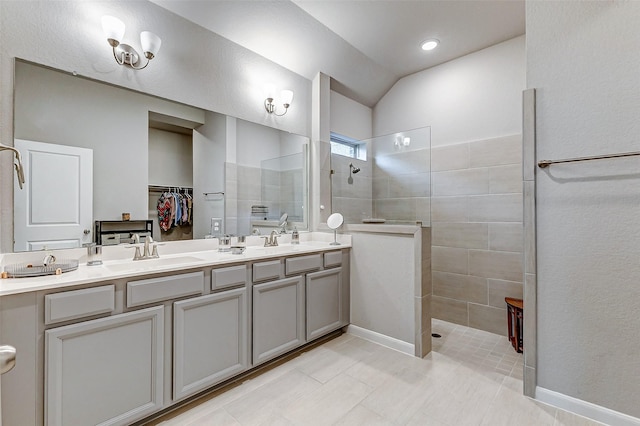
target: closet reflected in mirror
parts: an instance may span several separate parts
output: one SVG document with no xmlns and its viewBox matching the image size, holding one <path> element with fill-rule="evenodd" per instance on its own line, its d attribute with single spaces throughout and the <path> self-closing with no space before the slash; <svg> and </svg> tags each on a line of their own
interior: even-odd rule
<svg viewBox="0 0 640 426">
<path fill-rule="evenodd" d="M 36 214 L 20 204 L 17 186 L 14 192 L 14 236 L 21 234 L 16 226 L 28 227 L 30 234 L 19 244 L 15 241 L 14 251 L 75 247 L 95 239 L 94 221 L 120 221 L 126 211 L 131 221 L 153 219 L 153 239 L 159 241 L 202 238 L 212 233 L 212 217 L 222 221 L 221 234 L 245 235 L 251 232 L 251 207 L 257 205 L 266 206 L 268 211 L 265 222 L 275 221 L 286 212 L 298 229 L 307 229 L 307 138 L 221 114 L 88 79 L 16 59 L 14 85 L 14 138 L 29 141 L 90 151 L 93 157 L 91 179 L 79 177 L 71 179 L 31 179 L 31 183 L 43 186 L 33 193 L 28 187 L 24 194 L 38 194 L 39 209 Z M 78 226 L 83 235 L 51 238 L 40 232 L 56 220 L 66 227 L 79 219 L 75 213 L 86 204 L 90 205 L 90 225 Z M 31 175 L 46 169 L 60 163 L 48 154 L 39 156 L 31 166 Z M 43 207 L 51 204 L 64 199 L 65 216 L 47 217 Z M 79 188 L 89 185 L 93 192 L 87 201 L 76 198 Z M 167 194 L 174 194 L 175 205 L 167 218 L 161 207 L 172 200 Z M 289 184 L 292 175 L 298 176 L 294 184 Z M 296 157 L 296 165 L 289 162 Z"/>
</svg>

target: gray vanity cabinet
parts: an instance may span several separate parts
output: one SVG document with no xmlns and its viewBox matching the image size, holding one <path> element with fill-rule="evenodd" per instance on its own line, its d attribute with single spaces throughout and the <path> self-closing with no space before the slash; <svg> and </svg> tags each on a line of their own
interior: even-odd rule
<svg viewBox="0 0 640 426">
<path fill-rule="evenodd" d="M 246 370 L 248 366 L 248 344 L 249 334 L 247 308 L 247 288 L 238 288 L 174 303 L 173 388 L 173 399 L 177 400 L 209 387 Z"/>
<path fill-rule="evenodd" d="M 164 308 L 160 306 L 50 329 L 45 332 L 45 418 L 47 426 L 60 425 L 68 426 L 79 425 L 123 425 L 142 418 L 162 408 L 163 402 L 163 366 Z"/>
<path fill-rule="evenodd" d="M 253 287 L 253 365 L 259 364 L 291 350 L 305 343 L 305 300 L 303 275 L 255 285 Z"/>
<path fill-rule="evenodd" d="M 343 292 L 342 277 L 342 268 L 335 268 L 313 273 L 306 274 L 306 337 L 308 341 L 312 340 L 337 329 L 343 325 L 343 321 L 342 296 Z"/>
</svg>

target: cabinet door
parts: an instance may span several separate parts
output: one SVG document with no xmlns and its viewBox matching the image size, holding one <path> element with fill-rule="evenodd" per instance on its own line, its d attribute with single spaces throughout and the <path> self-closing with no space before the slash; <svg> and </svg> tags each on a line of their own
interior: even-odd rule
<svg viewBox="0 0 640 426">
<path fill-rule="evenodd" d="M 299 346 L 304 343 L 304 292 L 303 277 L 299 276 L 253 286 L 253 361 L 254 365 L 264 362 Z"/>
<path fill-rule="evenodd" d="M 164 333 L 163 306 L 137 311 L 47 330 L 45 334 L 46 354 L 45 377 L 45 416 L 47 425 L 115 425 L 128 424 L 162 408 L 163 394 L 163 339 Z"/>
<path fill-rule="evenodd" d="M 341 268 L 337 268 L 308 274 L 306 277 L 306 311 L 307 315 L 306 328 L 306 334 L 307 340 L 312 340 L 337 329 L 342 326 L 342 272 Z"/>
<path fill-rule="evenodd" d="M 173 399 L 179 399 L 220 382 L 245 370 L 248 365 L 248 326 L 246 288 L 242 288 L 173 303 L 174 305 L 174 368 Z"/>
</svg>

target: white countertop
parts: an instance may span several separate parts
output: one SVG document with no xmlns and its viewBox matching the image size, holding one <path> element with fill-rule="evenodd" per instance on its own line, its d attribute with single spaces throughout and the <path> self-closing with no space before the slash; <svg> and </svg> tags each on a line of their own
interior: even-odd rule
<svg viewBox="0 0 640 426">
<path fill-rule="evenodd" d="M 337 250 L 351 247 L 351 238 L 347 235 L 339 235 L 340 245 L 331 245 L 334 236 L 324 232 L 300 233 L 300 245 L 290 245 L 290 235 L 282 235 L 278 247 L 263 247 L 261 238 L 255 237 L 247 237 L 247 248 L 243 254 L 232 254 L 228 252 L 218 252 L 218 239 L 169 242 L 159 248 L 160 258 L 132 261 L 133 250 L 120 246 L 103 247 L 103 265 L 87 266 L 85 249 L 76 249 L 52 252 L 58 257 L 62 256 L 79 260 L 80 264 L 77 270 L 55 275 L 39 277 L 0 279 L 0 296 L 4 296 L 35 291 L 48 290 L 96 282 L 127 278 L 159 273 L 174 272 L 190 269 L 246 262 L 269 258 Z M 24 262 L 35 262 L 34 259 L 43 259 L 43 252 L 18 254 L 5 254 L 0 256 L 0 265 Z"/>
</svg>

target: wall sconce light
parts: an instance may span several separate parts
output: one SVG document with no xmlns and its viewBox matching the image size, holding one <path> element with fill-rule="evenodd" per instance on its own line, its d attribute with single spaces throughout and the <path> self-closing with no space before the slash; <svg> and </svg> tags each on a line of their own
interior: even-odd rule
<svg viewBox="0 0 640 426">
<path fill-rule="evenodd" d="M 144 69 L 157 54 L 161 45 L 161 39 L 155 34 L 148 31 L 144 31 L 140 33 L 140 37 L 143 53 L 147 61 L 142 67 L 140 65 L 142 61 L 139 53 L 132 46 L 120 42 L 124 36 L 125 28 L 125 24 L 120 20 L 112 16 L 102 16 L 102 27 L 109 44 L 112 46 L 114 58 L 119 65 L 126 65 L 137 70 Z"/>
<path fill-rule="evenodd" d="M 410 145 L 411 139 L 408 137 L 397 136 L 395 141 L 394 146 L 398 148 L 411 146 Z"/>
<path fill-rule="evenodd" d="M 293 98 L 293 91 L 289 90 L 281 90 L 280 95 L 279 102 L 284 106 L 284 111 L 279 115 L 276 111 L 277 106 L 274 99 L 275 97 L 275 86 L 271 85 L 267 85 L 266 90 L 266 98 L 264 102 L 265 109 L 269 114 L 273 114 L 277 116 L 282 116 L 286 114 L 292 102 Z"/>
</svg>

